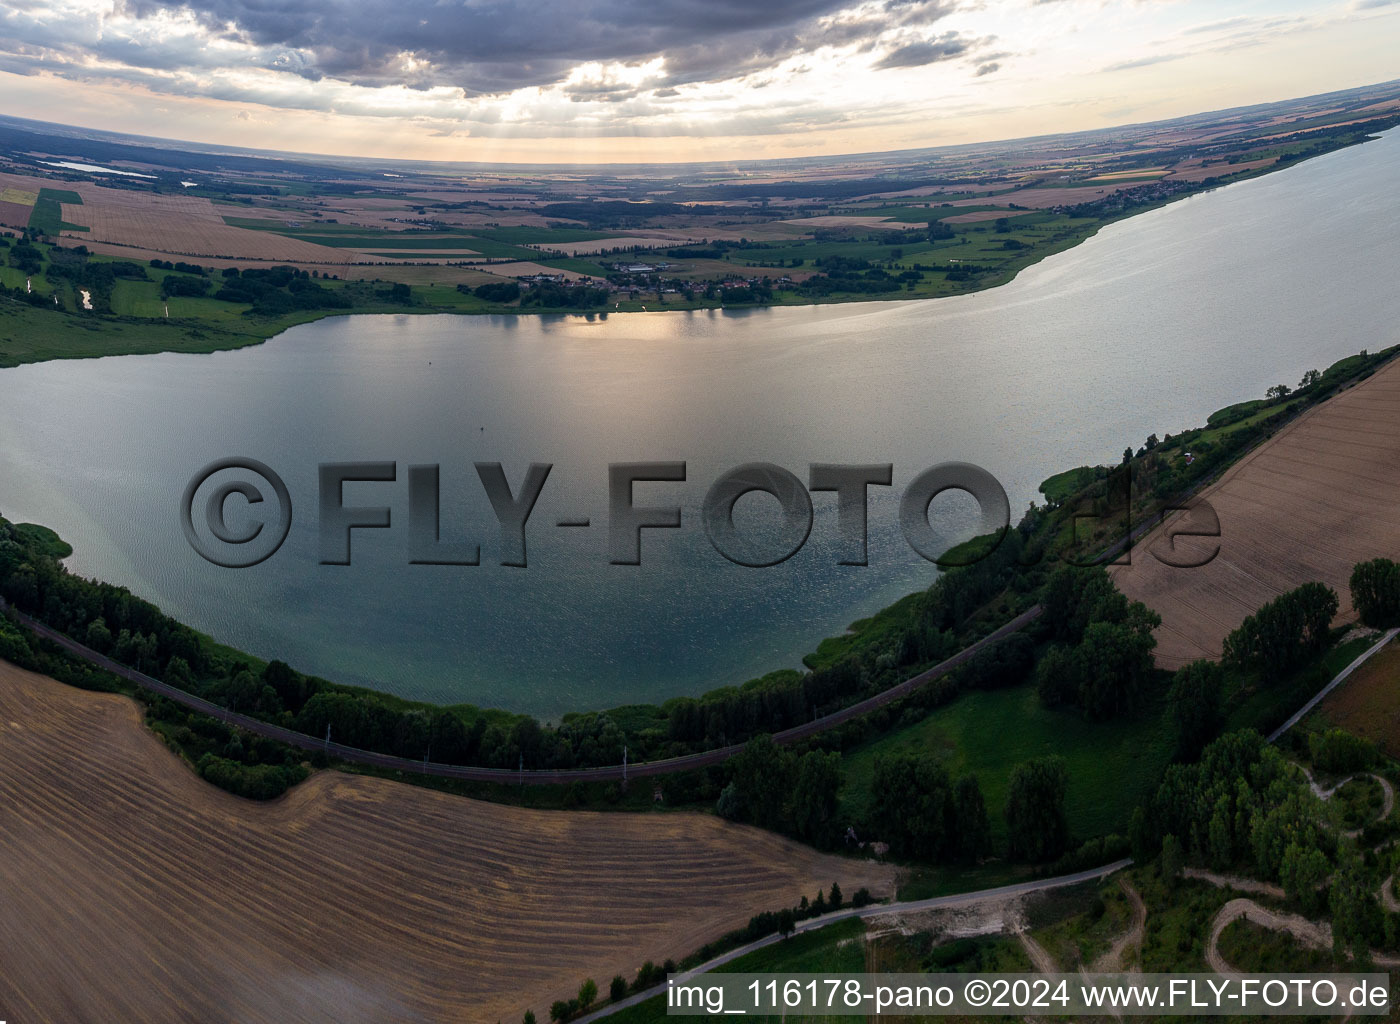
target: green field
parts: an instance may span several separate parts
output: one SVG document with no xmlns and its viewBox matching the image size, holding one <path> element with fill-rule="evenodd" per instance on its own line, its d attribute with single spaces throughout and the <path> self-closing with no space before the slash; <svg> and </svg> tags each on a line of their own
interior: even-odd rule
<svg viewBox="0 0 1400 1024">
<path fill-rule="evenodd" d="M 954 775 L 970 771 L 979 778 L 991 820 L 994 842 L 1003 843 L 1006 835 L 1003 813 L 1010 774 L 1015 766 L 1034 757 L 1055 753 L 1067 761 L 1070 781 L 1066 807 L 1071 831 L 1078 840 L 1126 830 L 1132 811 L 1153 790 L 1171 756 L 1173 732 L 1159 704 L 1131 718 L 1094 723 L 1075 713 L 1044 708 L 1033 685 L 1002 690 L 970 692 L 919 721 L 846 753 L 842 807 L 857 820 L 865 814 L 876 757 L 900 753 L 929 753 L 938 756 Z"/>
<path fill-rule="evenodd" d="M 328 247 L 374 250 L 376 255 L 410 256 L 437 249 L 467 249 L 489 258 L 534 259 L 542 255 L 539 251 L 516 243 L 522 239 L 538 244 L 589 240 L 608 236 L 599 233 L 565 229 L 523 228 L 502 228 L 467 231 L 380 231 L 362 226 L 324 223 L 313 220 L 299 221 L 295 228 L 282 221 L 226 216 L 222 219 L 231 226 L 274 233 Z"/>
</svg>

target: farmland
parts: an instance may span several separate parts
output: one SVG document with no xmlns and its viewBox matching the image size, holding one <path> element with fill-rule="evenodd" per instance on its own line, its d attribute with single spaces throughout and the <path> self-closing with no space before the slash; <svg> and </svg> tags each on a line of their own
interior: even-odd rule
<svg viewBox="0 0 1400 1024">
<path fill-rule="evenodd" d="M 1321 704 L 1315 714 L 1329 726 L 1339 727 L 1376 744 L 1387 755 L 1393 758 L 1400 754 L 1400 642 L 1393 641 L 1371 658 Z"/>
<path fill-rule="evenodd" d="M 1148 125 L 1040 139 L 792 163 L 776 160 L 724 169 L 704 165 L 604 168 L 583 175 L 540 168 L 529 173 L 421 165 L 390 172 L 319 166 L 309 157 L 251 164 L 164 148 L 5 128 L 9 148 L 0 157 L 0 227 L 98 256 L 137 262 L 192 261 L 212 272 L 286 266 L 338 282 L 400 283 L 420 290 L 396 312 L 625 311 L 935 298 L 999 286 L 1030 265 L 1080 243 L 1114 220 L 1366 140 L 1400 121 L 1400 88 L 1385 85 Z M 181 302 L 182 337 L 201 337 L 207 350 L 275 334 L 285 323 L 265 318 L 235 328 L 217 305 Z M 166 318 L 166 304 L 124 284 L 107 313 L 145 326 Z M 517 282 L 525 284 L 521 297 L 479 301 L 456 290 Z M 0 350 L 0 364 L 54 354 L 92 355 L 91 347 L 76 341 L 69 352 L 32 345 L 28 357 Z M 108 165 L 125 179 L 54 166 L 56 156 Z M 135 352 L 134 332 L 112 330 L 103 352 Z M 83 339 L 93 327 L 50 324 L 34 333 Z M 376 312 L 380 305 L 359 295 L 345 311 Z M 59 289 L 59 305 L 72 309 L 70 292 Z"/>
<path fill-rule="evenodd" d="M 681 956 L 761 909 L 784 906 L 836 879 L 850 892 L 863 885 L 889 891 L 887 868 L 827 857 L 760 831 L 693 814 L 554 813 L 483 804 L 382 780 L 323 772 L 275 804 L 252 804 L 211 788 L 177 765 L 125 698 L 85 693 L 0 663 L 0 740 L 7 768 L 0 780 L 0 938 L 7 950 L 0 1001 L 15 1018 L 30 1021 L 118 1018 L 136 1020 L 490 1020 L 512 1017 L 572 993 L 581 978 L 631 974 L 643 960 Z"/>
<path fill-rule="evenodd" d="M 1220 524 L 1220 554 L 1207 565 L 1177 569 L 1145 554 L 1114 570 L 1115 583 L 1131 598 L 1145 602 L 1163 617 L 1158 635 L 1157 664 L 1172 670 L 1198 658 L 1219 658 L 1225 636 L 1264 603 L 1307 581 L 1321 581 L 1332 587 L 1342 599 L 1341 618 L 1349 615 L 1348 581 L 1353 565 L 1392 549 L 1400 528 L 1400 482 L 1393 470 L 1393 454 L 1400 439 L 1400 363 L 1392 362 L 1364 381 L 1303 414 L 1235 466 L 1200 496 L 1214 509 Z M 1140 541 L 1139 551 L 1159 542 L 1157 534 Z"/>
</svg>

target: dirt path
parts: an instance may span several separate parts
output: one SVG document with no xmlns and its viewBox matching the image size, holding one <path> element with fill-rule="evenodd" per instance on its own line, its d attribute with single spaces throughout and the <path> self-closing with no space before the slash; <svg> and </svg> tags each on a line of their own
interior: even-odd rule
<svg viewBox="0 0 1400 1024">
<path fill-rule="evenodd" d="M 1329 788 L 1324 789 L 1315 779 L 1311 772 L 1305 765 L 1295 762 L 1304 775 L 1313 794 L 1324 802 L 1329 801 L 1344 785 L 1353 780 L 1368 777 L 1376 781 L 1381 788 L 1383 796 L 1383 806 L 1376 821 L 1385 821 L 1391 816 L 1395 805 L 1395 794 L 1393 786 L 1388 780 L 1377 774 L 1368 772 L 1355 774 L 1341 780 Z M 1360 835 L 1363 829 L 1354 829 L 1341 833 L 1351 839 Z"/>
<path fill-rule="evenodd" d="M 1146 906 L 1140 895 L 1125 876 L 1118 881 L 1132 908 L 1133 916 L 1129 929 L 1117 938 L 1109 949 L 1096 960 L 1090 969 L 1094 973 L 1118 973 L 1126 970 L 1139 971 L 1141 966 L 1136 964 L 1130 968 L 1125 967 L 1125 956 L 1130 948 L 1140 948 L 1144 937 L 1147 914 Z"/>
<path fill-rule="evenodd" d="M 1332 931 L 1330 925 L 1311 921 L 1298 915 L 1278 912 L 1265 908 L 1247 898 L 1237 898 L 1225 904 L 1214 918 L 1206 951 L 1206 962 L 1218 974 L 1234 975 L 1239 973 L 1224 960 L 1218 949 L 1219 938 L 1231 923 L 1242 918 L 1265 928 L 1287 932 L 1301 943 L 1311 948 L 1328 950 L 1332 949 Z"/>
<path fill-rule="evenodd" d="M 1333 949 L 1333 936 L 1330 924 L 1323 922 L 1315 922 L 1297 915 L 1268 909 L 1247 898 L 1239 898 L 1230 901 L 1222 907 L 1213 920 L 1206 952 L 1206 960 L 1211 969 L 1217 973 L 1229 975 L 1240 974 L 1219 954 L 1218 943 L 1223 932 L 1231 923 L 1242 918 L 1267 929 L 1287 932 L 1303 945 L 1313 949 L 1328 951 Z M 1400 966 L 1400 956 L 1371 950 L 1370 956 L 1374 964 L 1381 967 Z"/>
<path fill-rule="evenodd" d="M 1238 876 L 1224 875 L 1198 868 L 1187 867 L 1182 870 L 1184 876 L 1205 881 L 1222 888 L 1230 888 L 1240 892 L 1249 892 L 1281 899 L 1286 898 L 1282 888 L 1275 884 Z"/>
<path fill-rule="evenodd" d="M 1395 913 L 1400 911 L 1400 900 L 1396 899 L 1394 888 L 1395 876 L 1391 875 L 1383 882 L 1378 894 L 1383 907 L 1388 912 Z"/>
<path fill-rule="evenodd" d="M 1036 971 L 1040 973 L 1049 974 L 1059 973 L 1059 967 L 1051 956 L 1037 941 L 1033 939 L 1025 928 L 1017 928 L 1016 935 L 1029 957 Z"/>
</svg>

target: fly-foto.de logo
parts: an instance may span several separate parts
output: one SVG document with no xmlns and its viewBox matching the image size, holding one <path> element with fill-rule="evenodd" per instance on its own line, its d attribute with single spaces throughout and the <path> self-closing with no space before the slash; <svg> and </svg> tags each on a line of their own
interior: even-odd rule
<svg viewBox="0 0 1400 1024">
<path fill-rule="evenodd" d="M 805 481 L 790 470 L 768 462 L 742 464 L 718 476 L 709 487 L 697 516 L 713 549 L 735 565 L 758 568 L 780 565 L 801 551 L 810 538 L 815 520 L 813 494 L 831 495 L 837 565 L 868 566 L 869 488 L 893 486 L 893 463 L 809 463 Z M 316 508 L 319 565 L 350 566 L 355 530 L 397 530 L 389 504 L 347 503 L 346 484 L 384 487 L 382 502 L 404 495 L 391 489 L 407 487 L 406 556 L 412 565 L 481 566 L 481 536 L 446 537 L 442 526 L 441 467 L 437 464 L 411 464 L 401 473 L 395 461 L 323 462 L 317 468 Z M 247 568 L 263 563 L 284 545 L 293 523 L 293 500 L 281 476 L 260 460 L 235 456 L 210 463 L 190 478 L 178 505 L 181 527 L 191 547 L 205 560 L 225 568 Z M 898 517 L 902 537 L 918 555 L 945 568 L 971 564 L 993 553 L 1011 526 L 1008 495 L 994 474 L 967 462 L 942 462 L 917 474 L 900 495 Z M 643 531 L 682 529 L 685 519 L 680 504 L 637 501 L 636 484 L 683 484 L 688 480 L 685 461 L 614 462 L 607 466 L 607 562 L 617 566 L 641 565 Z M 532 461 L 513 485 L 500 462 L 476 462 L 473 469 L 492 512 L 492 521 L 482 526 L 482 535 L 495 534 L 500 566 L 527 567 L 527 529 L 554 465 Z M 974 500 L 988 543 L 951 551 L 929 520 L 930 505 L 945 492 L 961 492 Z M 1169 535 L 1165 554 L 1154 548 L 1154 554 L 1168 564 L 1185 568 L 1208 564 L 1218 553 L 1218 545 L 1174 560 L 1175 536 L 1220 537 L 1219 524 L 1208 504 L 1197 499 L 1190 504 L 1191 520 Z M 740 499 L 758 492 L 777 505 L 778 523 L 772 529 L 744 530 L 734 513 Z M 591 516 L 557 516 L 552 526 L 573 531 L 593 528 Z M 1136 530 L 1120 542 L 1126 548 Z"/>
</svg>

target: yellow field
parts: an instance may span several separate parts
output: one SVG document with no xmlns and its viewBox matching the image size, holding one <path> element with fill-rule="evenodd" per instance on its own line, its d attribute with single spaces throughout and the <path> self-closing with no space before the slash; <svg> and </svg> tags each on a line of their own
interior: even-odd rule
<svg viewBox="0 0 1400 1024">
<path fill-rule="evenodd" d="M 35 192 L 11 187 L 0 190 L 0 203 L 11 203 L 33 207 L 36 203 L 39 195 Z"/>
<path fill-rule="evenodd" d="M 140 725 L 136 706 L 126 698 L 82 692 L 0 663 L 0 1012 L 19 1022 L 134 1021 L 346 1022 L 517 1021 L 528 1007 L 544 1021 L 551 1001 L 572 995 L 583 977 L 594 977 L 604 989 L 615 972 L 630 976 L 644 959 L 678 958 L 760 910 L 787 906 L 838 879 L 844 889 L 890 890 L 889 868 L 822 855 L 769 834 L 704 815 L 541 812 L 478 802 L 378 779 L 322 772 L 272 805 L 241 800 L 202 783 Z"/>
<path fill-rule="evenodd" d="M 1400 552 L 1400 475 L 1395 472 L 1395 452 L 1400 449 L 1400 361 L 1391 362 L 1369 379 L 1304 414 L 1231 469 L 1201 496 L 1215 509 L 1221 523 L 1220 555 L 1203 568 L 1169 568 L 1147 550 L 1159 541 L 1160 531 L 1138 543 L 1131 565 L 1113 569 L 1114 582 L 1132 599 L 1142 601 L 1162 615 L 1156 655 L 1158 666 L 1172 670 L 1196 658 L 1219 658 L 1225 636 L 1267 601 L 1306 582 L 1321 581 L 1334 588 L 1341 600 L 1341 619 L 1351 616 L 1348 582 L 1355 563 Z"/>
</svg>

